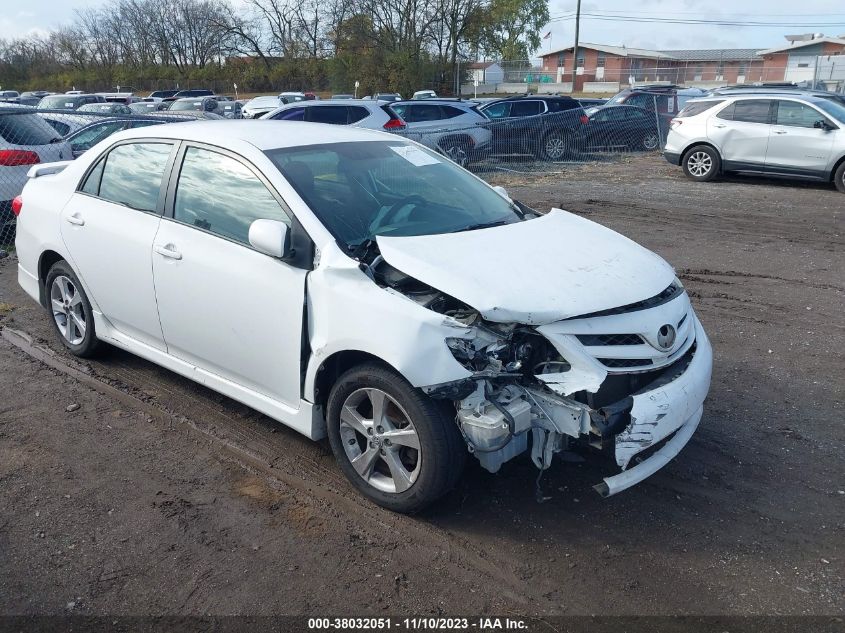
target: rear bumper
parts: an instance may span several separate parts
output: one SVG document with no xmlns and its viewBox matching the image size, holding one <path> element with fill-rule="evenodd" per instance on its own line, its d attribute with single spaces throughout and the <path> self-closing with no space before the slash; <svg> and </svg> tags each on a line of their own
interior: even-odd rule
<svg viewBox="0 0 845 633">
<path fill-rule="evenodd" d="M 680 153 L 672 152 L 668 151 L 664 151 L 663 155 L 666 161 L 673 165 L 677 166 L 680 165 L 681 157 Z"/>
</svg>

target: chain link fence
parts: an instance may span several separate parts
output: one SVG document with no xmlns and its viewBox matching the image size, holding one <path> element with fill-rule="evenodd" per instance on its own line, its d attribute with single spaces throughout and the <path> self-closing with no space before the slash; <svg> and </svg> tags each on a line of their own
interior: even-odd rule
<svg viewBox="0 0 845 633">
<path fill-rule="evenodd" d="M 0 250 L 8 251 L 14 244 L 16 219 L 14 201 L 21 192 L 27 179 L 27 174 L 33 165 L 51 162 L 73 160 L 103 139 L 121 130 L 170 122 L 194 120 L 200 113 L 195 116 L 162 112 L 148 115 L 133 115 L 73 110 L 44 110 L 9 104 L 0 104 Z"/>
<path fill-rule="evenodd" d="M 499 171 L 527 173 L 551 172 L 570 162 L 610 161 L 624 154 L 661 151 L 672 115 L 659 114 L 656 95 L 653 109 L 624 105 L 600 108 L 575 108 L 541 114 L 530 114 L 530 107 L 540 111 L 541 101 L 529 99 L 504 100 L 484 105 L 488 116 L 482 115 L 476 102 L 457 100 L 415 104 L 440 120 L 421 120 L 406 109 L 407 125 L 396 134 L 420 143 L 481 175 Z M 7 250 L 13 245 L 15 234 L 14 198 L 21 193 L 31 166 L 42 163 L 73 160 L 110 135 L 125 129 L 195 119 L 164 112 L 146 115 L 129 115 L 67 110 L 41 110 L 24 107 L 0 106 L 0 248 Z M 280 130 L 287 123 L 279 121 Z"/>
<path fill-rule="evenodd" d="M 410 115 L 406 129 L 397 133 L 444 154 L 459 164 L 479 173 L 498 170 L 537 173 L 553 170 L 566 163 L 611 160 L 624 154 L 660 151 L 664 144 L 673 114 L 659 113 L 655 95 L 654 109 L 623 105 L 608 107 L 577 107 L 562 111 L 520 116 L 527 110 L 539 108 L 543 101 L 530 99 L 504 100 L 484 106 L 489 119 L 482 115 L 468 102 L 430 104 L 419 107 L 463 109 L 464 116 L 435 121 L 417 122 Z"/>
</svg>

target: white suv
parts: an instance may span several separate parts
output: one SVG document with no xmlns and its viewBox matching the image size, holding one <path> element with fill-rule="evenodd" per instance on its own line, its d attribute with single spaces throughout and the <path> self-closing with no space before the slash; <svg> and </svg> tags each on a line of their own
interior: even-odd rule
<svg viewBox="0 0 845 633">
<path fill-rule="evenodd" d="M 693 180 L 709 181 L 726 172 L 748 172 L 834 182 L 839 191 L 845 192 L 845 107 L 831 100 L 816 97 L 778 94 L 755 94 L 731 97 L 717 97 L 692 101 L 672 121 L 664 152 L 665 159 L 672 164 L 682 166 L 686 175 Z"/>
<path fill-rule="evenodd" d="M 284 105 L 261 116 L 261 119 L 292 121 L 301 121 L 339 125 L 352 125 L 363 128 L 395 132 L 406 129 L 405 123 L 386 103 L 361 99 L 341 99 L 337 100 L 315 100 L 301 101 Z"/>
</svg>

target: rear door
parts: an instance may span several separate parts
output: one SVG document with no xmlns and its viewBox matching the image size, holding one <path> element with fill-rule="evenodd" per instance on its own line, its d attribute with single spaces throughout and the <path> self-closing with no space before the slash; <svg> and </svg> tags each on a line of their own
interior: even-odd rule
<svg viewBox="0 0 845 633">
<path fill-rule="evenodd" d="M 755 168 L 764 166 L 769 141 L 774 103 L 773 99 L 744 99 L 733 102 L 708 119 L 707 126 L 708 137 L 717 145 L 727 169 Z"/>
<path fill-rule="evenodd" d="M 342 105 L 316 105 L 305 108 L 305 121 L 320 123 L 339 125 L 348 125 L 348 111 L 346 106 Z"/>
<path fill-rule="evenodd" d="M 171 141 L 139 140 L 120 144 L 107 151 L 91 168 L 61 213 L 61 233 L 74 267 L 87 289 L 96 307 L 120 333 L 157 349 L 164 349 L 153 284 L 151 251 L 154 237 L 158 229 L 164 204 L 164 175 L 169 172 L 176 146 Z"/>
<path fill-rule="evenodd" d="M 811 105 L 798 101 L 779 99 L 775 101 L 775 118 L 772 127 L 766 155 L 766 167 L 771 168 L 783 168 L 788 171 L 797 170 L 813 175 L 824 175 L 830 160 L 836 132 L 815 126 L 821 122 L 836 128 L 834 123 Z"/>
<path fill-rule="evenodd" d="M 173 179 L 168 196 L 168 211 L 154 240 L 152 265 L 160 323 L 169 353 L 209 373 L 297 410 L 300 396 L 300 366 L 306 271 L 252 249 L 248 239 L 249 227 L 255 219 L 271 219 L 291 223 L 290 217 L 277 193 L 254 167 L 227 150 L 185 143 L 175 164 L 180 165 L 178 180 Z"/>
</svg>

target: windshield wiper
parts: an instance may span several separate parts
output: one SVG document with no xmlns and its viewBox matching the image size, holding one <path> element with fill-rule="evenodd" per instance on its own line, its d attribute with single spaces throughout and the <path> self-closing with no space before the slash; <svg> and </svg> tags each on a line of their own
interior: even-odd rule
<svg viewBox="0 0 845 633">
<path fill-rule="evenodd" d="M 503 225 L 508 224 L 507 220 L 498 220 L 485 223 L 479 223 L 467 226 L 457 230 L 456 232 L 463 232 L 477 230 L 481 229 L 490 228 Z"/>
<path fill-rule="evenodd" d="M 356 259 L 360 260 L 366 257 L 371 248 L 378 247 L 374 238 L 367 238 L 356 244 L 350 244 L 348 247 L 351 256 Z"/>
</svg>

